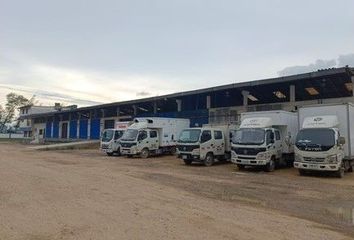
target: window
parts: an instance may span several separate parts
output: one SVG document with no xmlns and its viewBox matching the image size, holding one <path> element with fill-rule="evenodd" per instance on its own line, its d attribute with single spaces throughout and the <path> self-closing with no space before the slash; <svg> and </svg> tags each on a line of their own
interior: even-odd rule
<svg viewBox="0 0 354 240">
<path fill-rule="evenodd" d="M 157 136 L 157 131 L 150 131 L 150 138 L 156 138 Z"/>
<path fill-rule="evenodd" d="M 147 138 L 147 132 L 146 131 L 142 131 L 139 133 L 138 140 L 143 140 Z"/>
<path fill-rule="evenodd" d="M 275 132 L 275 140 L 277 140 L 277 141 L 281 139 L 280 137 L 280 133 L 277 129 Z"/>
<path fill-rule="evenodd" d="M 124 132 L 122 131 L 115 131 L 114 139 L 117 140 L 121 138 Z"/>
<path fill-rule="evenodd" d="M 211 131 L 209 130 L 205 130 L 202 132 L 201 139 L 201 143 L 207 142 L 207 141 L 211 140 L 212 136 L 211 138 Z"/>
<path fill-rule="evenodd" d="M 274 133 L 270 130 L 267 130 L 266 133 L 266 145 L 270 144 L 271 142 L 271 137 L 273 134 Z"/>
<path fill-rule="evenodd" d="M 43 135 L 43 129 L 40 129 L 39 131 L 39 135 Z"/>
<path fill-rule="evenodd" d="M 218 140 L 223 138 L 222 132 L 220 131 L 214 131 L 214 137 L 217 141 Z"/>
</svg>

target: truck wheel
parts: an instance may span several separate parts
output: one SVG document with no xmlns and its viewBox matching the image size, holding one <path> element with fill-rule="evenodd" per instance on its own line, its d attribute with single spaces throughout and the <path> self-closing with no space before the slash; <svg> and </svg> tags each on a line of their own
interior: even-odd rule
<svg viewBox="0 0 354 240">
<path fill-rule="evenodd" d="M 269 163 L 265 166 L 265 170 L 266 172 L 270 172 L 274 171 L 275 167 L 275 159 L 276 158 L 272 157 Z"/>
<path fill-rule="evenodd" d="M 186 165 L 191 165 L 192 164 L 192 160 L 188 159 L 184 159 L 185 166 Z"/>
<path fill-rule="evenodd" d="M 308 173 L 303 169 L 298 169 L 299 174 L 300 176 L 304 176 Z"/>
<path fill-rule="evenodd" d="M 345 173 L 345 167 L 342 165 L 344 164 L 342 164 L 339 170 L 335 172 L 335 176 L 339 178 L 343 178 Z"/>
<path fill-rule="evenodd" d="M 237 164 L 238 169 L 240 170 L 244 170 L 245 168 L 245 166 L 240 164 Z"/>
<path fill-rule="evenodd" d="M 212 153 L 208 153 L 204 161 L 204 165 L 208 167 L 213 165 L 214 163 L 214 157 Z"/>
<path fill-rule="evenodd" d="M 172 147 L 170 150 L 170 154 L 172 155 L 175 155 L 176 153 L 176 147 Z"/>
<path fill-rule="evenodd" d="M 145 148 L 141 151 L 140 156 L 142 158 L 148 158 L 150 154 L 148 149 L 146 148 Z"/>
<path fill-rule="evenodd" d="M 116 152 L 118 155 L 119 156 L 121 156 L 121 152 L 119 147 Z"/>
<path fill-rule="evenodd" d="M 113 156 L 113 152 L 107 152 L 108 157 L 109 156 Z"/>
</svg>

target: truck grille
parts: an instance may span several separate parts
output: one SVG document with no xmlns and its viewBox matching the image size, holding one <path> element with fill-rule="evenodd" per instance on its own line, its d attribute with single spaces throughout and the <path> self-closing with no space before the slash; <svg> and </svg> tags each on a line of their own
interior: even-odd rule
<svg viewBox="0 0 354 240">
<path fill-rule="evenodd" d="M 258 154 L 260 152 L 265 152 L 266 150 L 266 148 L 244 148 L 236 147 L 238 148 L 233 147 L 232 150 L 235 151 L 236 154 L 241 155 L 249 155 L 254 156 Z"/>
<path fill-rule="evenodd" d="M 180 151 L 186 152 L 190 152 L 194 150 L 195 149 L 199 148 L 199 145 L 177 145 L 177 149 Z"/>
<path fill-rule="evenodd" d="M 305 157 L 303 158 L 305 162 L 317 163 L 321 163 L 325 162 L 325 158 L 315 158 Z"/>
<path fill-rule="evenodd" d="M 137 144 L 135 143 L 127 143 L 121 142 L 120 144 L 122 148 L 130 148 L 135 145 Z"/>
</svg>

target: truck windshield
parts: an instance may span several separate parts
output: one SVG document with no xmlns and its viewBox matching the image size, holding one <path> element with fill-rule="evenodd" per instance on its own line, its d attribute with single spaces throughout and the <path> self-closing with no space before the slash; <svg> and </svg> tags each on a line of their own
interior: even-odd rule
<svg viewBox="0 0 354 240">
<path fill-rule="evenodd" d="M 335 132 L 331 129 L 320 128 L 316 129 L 301 129 L 297 135 L 296 142 L 296 147 L 301 150 L 304 151 L 327 151 L 335 145 Z"/>
<path fill-rule="evenodd" d="M 242 128 L 244 129 L 240 129 L 234 132 L 232 140 L 232 143 L 236 144 L 247 145 L 260 145 L 264 143 L 265 137 L 265 131 L 264 129 L 250 128 Z"/>
<path fill-rule="evenodd" d="M 112 130 L 104 130 L 103 134 L 102 135 L 102 139 L 101 137 L 102 142 L 107 142 L 111 141 L 112 137 L 113 139 L 114 131 Z"/>
<path fill-rule="evenodd" d="M 136 140 L 136 138 L 138 134 L 138 130 L 134 129 L 127 129 L 124 133 L 121 139 L 121 140 L 126 141 L 132 141 Z"/>
<path fill-rule="evenodd" d="M 185 129 L 187 130 L 183 130 L 179 138 L 179 141 L 177 142 L 184 143 L 194 143 L 199 141 L 199 139 L 201 131 L 200 129 Z"/>
</svg>

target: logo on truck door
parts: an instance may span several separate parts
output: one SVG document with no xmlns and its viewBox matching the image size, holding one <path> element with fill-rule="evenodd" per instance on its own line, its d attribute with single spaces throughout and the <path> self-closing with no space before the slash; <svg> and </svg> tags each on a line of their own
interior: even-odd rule
<svg viewBox="0 0 354 240">
<path fill-rule="evenodd" d="M 324 119 L 320 117 L 316 117 L 315 119 L 314 117 L 314 121 L 317 122 L 322 121 Z"/>
</svg>

